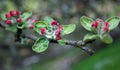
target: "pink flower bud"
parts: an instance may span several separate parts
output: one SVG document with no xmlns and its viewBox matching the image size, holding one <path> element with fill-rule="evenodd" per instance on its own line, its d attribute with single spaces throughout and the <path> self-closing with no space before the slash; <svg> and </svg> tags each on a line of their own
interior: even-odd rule
<svg viewBox="0 0 120 70">
<path fill-rule="evenodd" d="M 63 30 L 63 26 L 61 25 L 59 25 L 59 29 L 62 30 Z"/>
<path fill-rule="evenodd" d="M 41 34 L 46 34 L 46 28 L 41 28 L 40 31 L 41 29 Z"/>
<path fill-rule="evenodd" d="M 16 12 L 17 17 L 18 16 L 22 13 L 18 10 Z"/>
<path fill-rule="evenodd" d="M 104 32 L 109 30 L 109 22 L 104 22 L 104 26 L 103 30 Z"/>
<path fill-rule="evenodd" d="M 9 25 L 13 24 L 12 23 L 12 20 L 8 20 L 5 22 Z"/>
<path fill-rule="evenodd" d="M 18 18 L 17 21 L 18 22 L 22 22 L 22 18 Z"/>
<path fill-rule="evenodd" d="M 34 27 L 34 25 L 32 25 L 28 28 L 33 29 Z"/>
<path fill-rule="evenodd" d="M 109 22 L 104 22 L 104 26 L 109 27 Z"/>
<path fill-rule="evenodd" d="M 60 35 L 60 29 L 57 29 L 55 32 L 56 35 Z"/>
<path fill-rule="evenodd" d="M 11 10 L 10 13 L 11 16 L 16 16 L 16 12 L 13 10 Z"/>
<path fill-rule="evenodd" d="M 10 18 L 12 16 L 8 13 L 6 14 L 5 15 L 6 18 Z"/>
<path fill-rule="evenodd" d="M 60 40 L 61 38 L 61 36 L 59 35 L 57 35 L 56 40 Z"/>
<path fill-rule="evenodd" d="M 33 23 L 37 22 L 37 19 L 33 19 Z"/>
<path fill-rule="evenodd" d="M 98 23 L 96 21 L 92 23 L 92 27 L 95 28 L 99 27 L 98 26 Z"/>
<path fill-rule="evenodd" d="M 92 27 L 96 28 L 95 27 L 95 23 L 92 23 Z"/>
<path fill-rule="evenodd" d="M 58 26 L 58 22 L 54 20 L 54 21 L 51 22 L 51 25 L 56 26 Z"/>
<path fill-rule="evenodd" d="M 103 30 L 104 32 L 109 30 L 108 27 L 104 27 Z"/>
</svg>

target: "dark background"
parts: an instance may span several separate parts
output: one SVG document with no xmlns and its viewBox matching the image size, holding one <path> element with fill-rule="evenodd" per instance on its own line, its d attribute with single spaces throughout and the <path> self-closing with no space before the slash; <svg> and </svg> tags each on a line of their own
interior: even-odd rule
<svg viewBox="0 0 120 70">
<path fill-rule="evenodd" d="M 115 29 L 110 32 L 110 33 L 114 40 L 112 44 L 108 45 L 100 41 L 95 41 L 93 44 L 89 44 L 86 46 L 95 50 L 95 54 L 91 56 L 85 52 L 78 48 L 77 48 L 70 46 L 63 46 L 56 44 L 50 44 L 48 50 L 42 53 L 35 53 L 31 48 L 33 44 L 33 41 L 30 41 L 27 45 L 27 43 L 21 45 L 21 44 L 14 42 L 14 34 L 8 31 L 6 31 L 1 28 L 0 31 L 0 70 L 120 70 L 120 60 L 119 62 L 120 57 L 119 52 L 120 54 L 120 25 Z M 39 21 L 40 20 L 45 16 L 50 16 L 57 20 L 61 24 L 68 24 L 73 23 L 77 25 L 77 27 L 75 31 L 71 34 L 67 35 L 63 37 L 69 40 L 77 40 L 75 41 L 81 40 L 88 31 L 85 30 L 80 24 L 79 20 L 81 16 L 86 16 L 90 17 L 94 19 L 99 18 L 105 20 L 110 17 L 115 16 L 120 16 L 120 0 L 0 0 L 0 14 L 4 13 L 2 12 L 7 12 L 11 10 L 19 10 L 23 12 L 28 11 L 32 11 L 33 13 L 33 17 L 37 17 Z M 39 36 L 40 35 L 36 33 L 31 30 L 26 30 L 27 35 L 28 34 L 33 34 L 37 36 Z"/>
</svg>

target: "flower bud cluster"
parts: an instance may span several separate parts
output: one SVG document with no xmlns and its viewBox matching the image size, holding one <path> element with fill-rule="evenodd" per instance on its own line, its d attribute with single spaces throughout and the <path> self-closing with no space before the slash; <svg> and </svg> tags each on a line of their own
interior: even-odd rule
<svg viewBox="0 0 120 70">
<path fill-rule="evenodd" d="M 101 27 L 101 29 L 104 33 L 105 32 L 109 30 L 109 22 L 103 22 L 101 19 L 97 19 L 97 20 L 93 22 L 91 26 L 92 26 L 93 29 L 98 29 L 98 27 Z"/>
<path fill-rule="evenodd" d="M 35 19 L 26 18 L 28 19 L 24 20 L 20 17 L 22 16 L 21 12 L 17 10 L 18 11 L 11 10 L 11 11 L 5 14 L 5 16 L 7 20 L 6 19 L 6 24 L 11 25 L 15 23 L 19 23 L 17 24 L 20 25 L 22 24 L 22 22 L 26 23 L 26 27 L 30 28 L 31 29 L 35 28 L 34 27 L 34 23 L 38 21 L 34 18 Z"/>
<path fill-rule="evenodd" d="M 21 12 L 19 10 L 13 11 L 15 10 L 11 10 L 11 11 L 5 14 L 5 16 L 7 20 L 6 19 L 6 24 L 11 25 L 16 22 L 21 23 L 22 22 L 22 18 L 20 18 Z"/>
<path fill-rule="evenodd" d="M 61 32 L 63 29 L 62 25 L 58 25 L 60 24 L 56 21 L 54 19 L 51 23 L 51 28 L 50 29 L 44 28 L 40 28 L 41 34 L 47 36 L 45 37 L 52 38 L 58 40 L 62 39 L 61 38 Z"/>
</svg>

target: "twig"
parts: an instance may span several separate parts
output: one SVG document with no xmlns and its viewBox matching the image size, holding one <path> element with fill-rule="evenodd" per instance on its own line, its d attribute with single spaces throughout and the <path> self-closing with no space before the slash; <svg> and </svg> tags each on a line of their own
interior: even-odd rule
<svg viewBox="0 0 120 70">
<path fill-rule="evenodd" d="M 94 54 L 94 51 L 84 46 L 87 45 L 88 43 L 92 43 L 90 42 L 85 42 L 81 40 L 82 41 L 73 41 L 67 40 L 65 44 L 68 45 L 69 45 L 80 48 L 91 55 Z M 34 41 L 38 38 L 37 37 L 33 35 L 21 35 L 24 37 L 30 39 Z M 56 40 L 50 39 L 50 43 L 58 43 L 58 41 Z"/>
<path fill-rule="evenodd" d="M 84 46 L 88 44 L 88 43 L 92 43 L 90 42 L 85 42 L 81 40 L 79 41 L 73 41 L 67 40 L 66 43 L 66 45 L 70 45 L 76 47 L 77 47 L 83 50 L 91 55 L 94 54 L 94 51 Z M 56 40 L 50 40 L 50 42 L 54 43 L 58 43 L 58 41 Z"/>
</svg>

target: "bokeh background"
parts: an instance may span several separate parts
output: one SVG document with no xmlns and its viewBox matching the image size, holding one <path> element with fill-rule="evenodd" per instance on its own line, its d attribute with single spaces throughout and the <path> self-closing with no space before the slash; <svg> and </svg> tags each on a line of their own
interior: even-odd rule
<svg viewBox="0 0 120 70">
<path fill-rule="evenodd" d="M 120 70 L 120 25 L 110 33 L 114 40 L 112 44 L 108 45 L 103 43 L 104 42 L 96 41 L 91 44 L 89 44 L 86 46 L 94 50 L 95 50 L 95 54 L 91 56 L 85 52 L 78 48 L 77 48 L 70 46 L 63 46 L 56 44 L 50 44 L 48 50 L 42 53 L 35 53 L 31 48 L 34 42 L 33 41 L 29 41 L 29 43 L 22 43 L 22 44 L 14 42 L 14 34 L 1 28 L 0 29 L 0 70 Z M 0 14 L 4 13 L 2 12 L 7 12 L 11 10 L 19 10 L 23 12 L 28 11 L 32 11 L 33 13 L 33 17 L 35 17 L 39 20 L 40 20 L 45 16 L 50 16 L 57 20 L 60 24 L 68 24 L 73 23 L 77 25 L 76 29 L 73 33 L 63 37 L 69 40 L 77 40 L 75 41 L 81 40 L 88 31 L 85 30 L 80 24 L 79 20 L 81 16 L 86 16 L 90 17 L 94 19 L 99 18 L 105 20 L 110 17 L 115 16 L 120 16 L 120 0 L 0 0 Z M 26 30 L 25 33 L 29 34 L 33 34 L 39 37 L 39 34 L 31 30 Z"/>
</svg>

